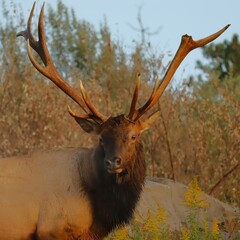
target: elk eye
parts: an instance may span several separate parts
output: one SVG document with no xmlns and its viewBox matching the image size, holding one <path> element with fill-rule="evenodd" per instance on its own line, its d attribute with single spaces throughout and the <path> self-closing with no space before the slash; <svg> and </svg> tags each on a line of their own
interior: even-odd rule
<svg viewBox="0 0 240 240">
<path fill-rule="evenodd" d="M 135 133 L 134 135 L 132 135 L 131 139 L 134 140 L 136 140 L 137 136 Z"/>
</svg>

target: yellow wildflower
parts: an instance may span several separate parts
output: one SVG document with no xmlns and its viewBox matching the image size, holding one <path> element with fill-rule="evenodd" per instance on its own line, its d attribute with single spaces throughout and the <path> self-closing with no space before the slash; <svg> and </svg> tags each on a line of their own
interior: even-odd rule
<svg viewBox="0 0 240 240">
<path fill-rule="evenodd" d="M 197 176 L 196 178 L 195 176 L 193 180 L 190 184 L 186 193 L 185 194 L 185 198 L 184 202 L 186 206 L 191 207 L 196 207 L 203 208 L 207 206 L 206 201 L 206 200 L 203 193 L 198 184 Z"/>
<path fill-rule="evenodd" d="M 214 240 L 220 240 L 221 238 L 220 232 L 217 219 L 215 218 L 213 219 L 212 228 L 212 234 L 214 238 Z"/>
<path fill-rule="evenodd" d="M 183 226 L 182 236 L 181 236 L 180 240 L 190 240 L 190 236 L 189 231 L 187 227 Z"/>
<path fill-rule="evenodd" d="M 162 223 L 166 224 L 168 223 L 167 220 L 166 212 L 159 204 L 157 208 L 156 220 L 158 224 L 164 224 Z"/>
<path fill-rule="evenodd" d="M 114 235 L 115 235 L 114 238 L 114 239 L 119 240 L 126 240 L 128 236 L 128 229 L 126 227 L 122 227 L 122 228 L 117 229 Z"/>
<path fill-rule="evenodd" d="M 150 210 L 148 210 L 147 218 L 145 223 L 143 227 L 144 230 L 150 233 L 156 233 L 158 230 L 158 224 L 155 220 L 153 215 L 152 214 Z"/>
</svg>

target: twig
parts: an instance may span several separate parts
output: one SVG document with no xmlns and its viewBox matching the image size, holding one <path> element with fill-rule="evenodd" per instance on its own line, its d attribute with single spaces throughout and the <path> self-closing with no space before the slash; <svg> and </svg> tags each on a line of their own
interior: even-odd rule
<svg viewBox="0 0 240 240">
<path fill-rule="evenodd" d="M 233 167 L 219 179 L 215 185 L 209 190 L 209 195 L 211 195 L 215 190 L 228 176 L 229 175 L 235 170 L 239 167 L 239 163 L 238 163 Z"/>
<path fill-rule="evenodd" d="M 175 180 L 175 174 L 173 162 L 172 153 L 170 145 L 170 143 L 169 139 L 166 125 L 161 109 L 159 102 L 158 105 L 158 109 L 159 109 L 162 120 L 163 125 L 166 138 L 166 142 L 169 155 L 170 162 L 172 174 L 172 178 L 175 182 L 176 178 Z"/>
</svg>

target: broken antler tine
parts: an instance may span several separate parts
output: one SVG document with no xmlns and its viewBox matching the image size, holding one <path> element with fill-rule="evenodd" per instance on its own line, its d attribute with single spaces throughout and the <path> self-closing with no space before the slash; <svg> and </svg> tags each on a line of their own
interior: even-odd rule
<svg viewBox="0 0 240 240">
<path fill-rule="evenodd" d="M 130 111 L 128 115 L 128 117 L 131 121 L 133 119 L 136 112 L 136 105 L 137 103 L 139 90 L 140 86 L 141 78 L 141 74 L 139 73 L 137 77 L 137 81 L 135 89 L 133 96 L 133 98 L 131 104 Z"/>
<path fill-rule="evenodd" d="M 26 42 L 29 38 L 30 40 L 30 44 L 32 48 L 33 46 L 34 50 L 36 45 L 37 45 L 37 42 L 33 36 L 31 31 L 31 27 L 32 19 L 36 3 L 35 1 L 34 3 L 31 10 L 28 20 L 27 27 L 27 29 L 16 34 L 17 37 L 21 36 L 25 38 Z"/>
<path fill-rule="evenodd" d="M 25 38 L 26 42 L 28 38 L 29 40 L 30 38 L 30 41 L 36 42 L 36 41 L 33 36 L 31 32 L 31 26 L 32 18 L 34 11 L 36 3 L 35 1 L 34 3 L 31 10 L 28 20 L 27 27 L 27 29 L 16 34 L 16 38 L 17 37 L 21 36 Z"/>
<path fill-rule="evenodd" d="M 16 36 L 23 36 L 27 42 L 28 38 L 29 39 L 29 43 L 32 48 L 37 52 L 45 65 L 45 66 L 47 65 L 46 58 L 43 52 L 42 47 L 40 42 L 35 39 L 32 33 L 31 29 L 32 19 L 36 3 L 35 1 L 34 3 L 29 16 L 27 26 L 27 30 L 19 32 Z"/>
<path fill-rule="evenodd" d="M 27 30 L 23 30 L 25 31 L 18 32 L 16 35 L 16 37 L 22 36 L 22 38 L 23 36 L 26 41 L 29 39 L 29 34 Z"/>
</svg>

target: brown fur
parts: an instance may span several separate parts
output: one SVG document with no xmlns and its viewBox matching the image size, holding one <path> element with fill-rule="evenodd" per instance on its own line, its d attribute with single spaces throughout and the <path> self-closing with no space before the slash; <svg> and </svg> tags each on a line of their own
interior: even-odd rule
<svg viewBox="0 0 240 240">
<path fill-rule="evenodd" d="M 137 139 L 133 146 L 128 142 L 127 135 L 132 129 L 135 124 L 131 123 L 122 116 L 112 118 L 102 126 L 101 135 L 107 146 L 107 150 L 100 144 L 97 148 L 94 157 L 95 162 L 94 165 L 95 170 L 86 172 L 86 177 L 90 177 L 91 181 L 84 181 L 84 191 L 90 196 L 90 200 L 93 212 L 94 223 L 91 228 L 91 231 L 100 237 L 106 236 L 107 234 L 117 226 L 127 223 L 130 219 L 133 213 L 143 187 L 145 176 L 145 170 L 146 168 L 142 146 Z M 123 164 L 128 172 L 124 177 L 122 184 L 116 183 L 117 174 L 108 174 L 105 168 L 103 159 L 115 154 L 119 154 L 123 156 L 124 161 Z M 82 166 L 79 167 L 80 175 L 84 175 Z M 100 156 L 101 161 L 99 161 L 99 155 Z M 93 176 L 91 172 L 95 173 Z"/>
<path fill-rule="evenodd" d="M 116 227 L 128 222 L 131 218 L 143 187 L 145 176 L 145 164 L 143 150 L 139 140 L 140 126 L 129 121 L 123 116 L 108 119 L 98 132 L 103 140 L 95 149 L 73 149 L 37 154 L 29 157 L 0 159 L 0 190 L 1 194 L 0 203 L 1 208 L 0 215 L 0 239 L 80 239 L 84 240 L 101 239 Z M 120 173 L 108 173 L 106 166 L 106 159 L 111 159 L 112 156 L 121 156 L 121 166 L 124 170 Z M 132 140 L 131 135 L 137 135 L 136 139 Z"/>
</svg>

